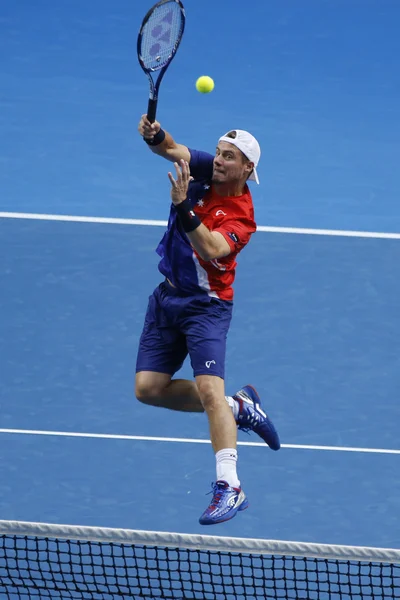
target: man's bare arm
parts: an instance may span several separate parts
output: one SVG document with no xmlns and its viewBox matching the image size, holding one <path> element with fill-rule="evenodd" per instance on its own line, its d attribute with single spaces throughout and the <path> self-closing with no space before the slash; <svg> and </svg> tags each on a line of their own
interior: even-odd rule
<svg viewBox="0 0 400 600">
<path fill-rule="evenodd" d="M 154 153 L 172 162 L 178 162 L 182 160 L 190 163 L 190 153 L 188 148 L 181 144 L 176 143 L 175 141 L 169 133 L 165 131 L 165 137 L 163 141 L 156 145 L 149 145 L 150 150 Z M 160 123 L 156 121 L 151 124 L 148 120 L 146 115 L 143 115 L 140 121 L 138 128 L 139 134 L 146 139 L 152 139 L 157 135 L 161 128 Z"/>
<path fill-rule="evenodd" d="M 217 231 L 211 231 L 202 223 L 198 228 L 193 231 L 186 234 L 190 241 L 192 246 L 203 260 L 210 261 L 228 256 L 232 252 L 229 244 L 223 235 Z"/>
</svg>

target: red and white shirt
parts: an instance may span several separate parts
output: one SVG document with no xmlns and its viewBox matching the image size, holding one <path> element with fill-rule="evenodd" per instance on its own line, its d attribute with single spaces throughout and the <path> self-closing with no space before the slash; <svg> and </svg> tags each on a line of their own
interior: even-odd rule
<svg viewBox="0 0 400 600">
<path fill-rule="evenodd" d="M 232 252 L 227 256 L 209 261 L 204 261 L 193 248 L 181 225 L 174 206 L 172 204 L 167 230 L 156 251 L 161 256 L 159 271 L 184 293 L 190 294 L 205 293 L 212 297 L 227 301 L 233 301 L 233 285 L 237 263 L 235 258 L 248 242 L 251 236 L 256 230 L 252 197 L 246 184 L 243 195 L 230 197 L 220 196 L 214 192 L 211 182 L 213 166 L 213 155 L 195 150 L 191 150 L 190 172 L 194 179 L 189 186 L 188 195 L 195 213 L 209 230 L 220 232 L 228 242 Z"/>
</svg>

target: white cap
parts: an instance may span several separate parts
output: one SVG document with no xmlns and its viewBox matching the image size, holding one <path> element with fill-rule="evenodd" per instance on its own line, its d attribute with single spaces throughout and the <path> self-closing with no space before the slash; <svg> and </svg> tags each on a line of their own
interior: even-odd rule
<svg viewBox="0 0 400 600">
<path fill-rule="evenodd" d="M 227 137 L 227 134 L 223 135 L 219 140 L 235 145 L 246 157 L 250 161 L 254 163 L 254 168 L 248 179 L 254 180 L 258 185 L 259 181 L 256 169 L 260 158 L 261 152 L 259 144 L 255 137 L 248 132 L 247 131 L 235 129 L 226 133 L 236 133 L 236 137 Z"/>
</svg>

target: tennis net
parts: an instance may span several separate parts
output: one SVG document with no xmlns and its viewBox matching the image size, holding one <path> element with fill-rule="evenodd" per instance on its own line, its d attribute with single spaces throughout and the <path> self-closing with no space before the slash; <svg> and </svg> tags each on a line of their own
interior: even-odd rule
<svg viewBox="0 0 400 600">
<path fill-rule="evenodd" d="M 0 599 L 34 598 L 111 600 L 116 598 L 133 599 L 226 600 L 295 599 L 373 599 L 400 598 L 400 550 L 303 543 L 156 532 L 7 521 L 0 521 Z"/>
</svg>

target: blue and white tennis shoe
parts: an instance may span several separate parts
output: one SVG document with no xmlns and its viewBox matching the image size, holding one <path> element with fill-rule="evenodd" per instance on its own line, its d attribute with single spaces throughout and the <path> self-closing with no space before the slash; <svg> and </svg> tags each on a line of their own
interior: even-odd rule
<svg viewBox="0 0 400 600">
<path fill-rule="evenodd" d="M 242 489 L 230 487 L 227 482 L 220 480 L 213 484 L 213 497 L 210 504 L 201 516 L 198 522 L 203 525 L 209 525 L 221 523 L 231 519 L 240 511 L 245 510 L 249 505 L 247 498 Z"/>
<path fill-rule="evenodd" d="M 261 400 L 257 392 L 254 387 L 250 385 L 246 385 L 232 397 L 239 402 L 239 412 L 237 420 L 238 429 L 248 432 L 253 431 L 263 439 L 268 445 L 272 449 L 276 451 L 280 449 L 280 443 L 279 436 L 272 422 L 267 415 L 261 408 Z"/>
</svg>

